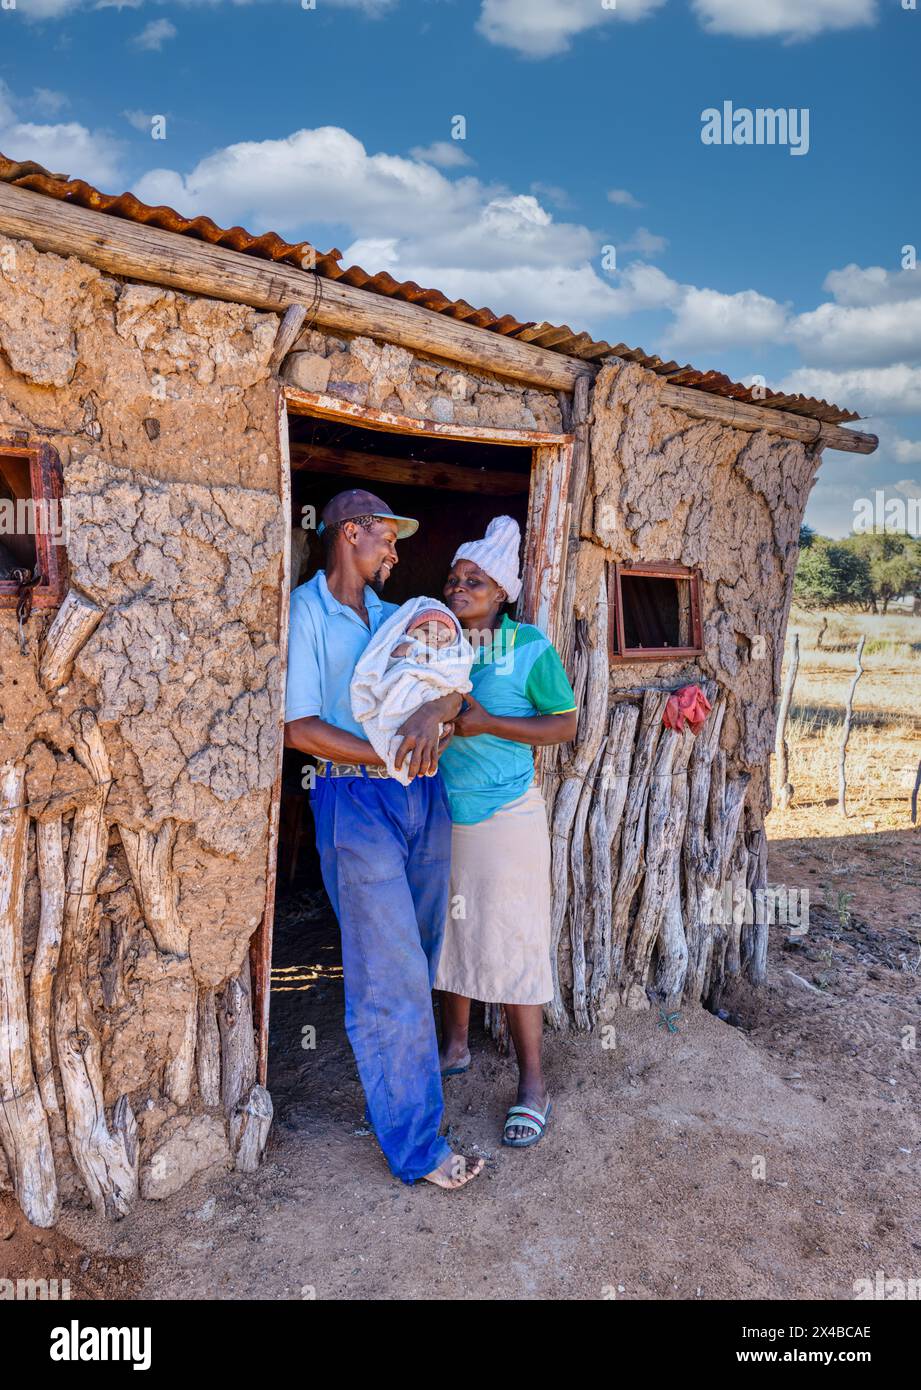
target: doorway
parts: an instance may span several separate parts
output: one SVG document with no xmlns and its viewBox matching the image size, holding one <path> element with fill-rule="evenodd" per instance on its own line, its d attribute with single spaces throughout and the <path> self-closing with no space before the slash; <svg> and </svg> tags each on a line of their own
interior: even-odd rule
<svg viewBox="0 0 921 1390">
<path fill-rule="evenodd" d="M 482 536 L 491 517 L 506 513 L 518 520 L 523 536 L 523 587 L 515 615 L 553 632 L 553 603 L 561 570 L 567 520 L 565 501 L 571 457 L 571 435 L 432 425 L 289 389 L 279 418 L 289 458 L 290 590 L 310 580 L 323 563 L 322 543 L 314 528 L 328 499 L 341 490 L 359 486 L 380 495 L 395 512 L 419 519 L 419 532 L 399 544 L 399 560 L 381 597 L 398 604 L 422 594 L 441 599 L 444 578 L 460 542 Z M 260 1080 L 266 1085 L 271 1042 L 273 1088 L 288 1096 L 304 1093 L 301 1083 L 318 1028 L 337 1037 L 336 1049 L 347 1045 L 341 1024 L 342 994 L 338 928 L 322 884 L 305 782 L 311 759 L 293 750 L 284 749 L 275 792 L 268 872 L 270 891 L 262 924 L 253 940 L 254 1008 L 258 1031 Z M 286 621 L 289 595 L 284 594 L 282 621 Z"/>
</svg>

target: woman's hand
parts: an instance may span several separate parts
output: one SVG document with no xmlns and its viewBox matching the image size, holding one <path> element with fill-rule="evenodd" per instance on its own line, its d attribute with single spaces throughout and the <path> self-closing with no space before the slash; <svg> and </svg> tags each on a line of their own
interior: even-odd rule
<svg viewBox="0 0 921 1390">
<path fill-rule="evenodd" d="M 464 698 L 468 707 L 455 717 L 454 724 L 454 731 L 457 736 L 468 737 L 494 732 L 493 725 L 493 717 L 469 692 Z"/>
</svg>

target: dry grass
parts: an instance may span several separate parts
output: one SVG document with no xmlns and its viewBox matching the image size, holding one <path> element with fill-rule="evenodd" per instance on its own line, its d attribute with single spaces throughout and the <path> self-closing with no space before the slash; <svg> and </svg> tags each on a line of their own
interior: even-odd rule
<svg viewBox="0 0 921 1390">
<path fill-rule="evenodd" d="M 768 834 L 773 839 L 838 836 L 910 828 L 910 796 L 921 753 L 921 619 L 905 612 L 884 615 L 804 612 L 794 609 L 789 624 L 787 657 L 793 632 L 800 633 L 800 665 L 787 734 L 790 753 L 790 777 L 795 789 L 794 805 L 785 813 L 775 809 L 768 821 Z M 844 821 L 837 811 L 838 757 L 846 696 L 855 667 L 856 646 L 861 634 L 866 634 L 863 662 L 865 670 L 856 689 L 853 726 L 847 752 L 848 816 Z M 824 617 L 829 618 L 821 650 L 815 642 Z"/>
</svg>

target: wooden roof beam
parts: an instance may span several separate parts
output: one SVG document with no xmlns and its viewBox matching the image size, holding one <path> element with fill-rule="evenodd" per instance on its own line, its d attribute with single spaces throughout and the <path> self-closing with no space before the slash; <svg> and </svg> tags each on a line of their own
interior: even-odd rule
<svg viewBox="0 0 921 1390">
<path fill-rule="evenodd" d="M 0 183 L 0 232 L 32 242 L 39 250 L 74 256 L 108 273 L 280 313 L 297 304 L 308 305 L 310 320 L 317 325 L 387 341 L 426 354 L 548 390 L 572 391 L 578 378 L 597 374 L 594 364 L 466 324 L 427 309 L 332 281 L 283 263 L 272 263 L 188 237 L 87 209 L 5 183 Z M 877 449 L 878 438 L 805 416 L 733 400 L 696 389 L 665 384 L 660 397 L 663 404 L 701 418 L 752 431 L 760 429 L 822 447 L 867 454 Z"/>
</svg>

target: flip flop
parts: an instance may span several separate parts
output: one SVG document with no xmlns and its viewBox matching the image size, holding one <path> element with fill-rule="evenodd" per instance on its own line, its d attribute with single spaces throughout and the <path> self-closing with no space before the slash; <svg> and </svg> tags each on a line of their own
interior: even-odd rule
<svg viewBox="0 0 921 1390">
<path fill-rule="evenodd" d="M 519 1105 L 511 1106 L 507 1112 L 502 1141 L 504 1145 L 511 1147 L 528 1147 L 534 1145 L 542 1138 L 553 1104 L 548 1102 L 546 1110 L 543 1114 L 535 1107 Z M 527 1137 L 522 1139 L 508 1139 L 505 1132 L 514 1127 L 527 1128 L 533 1132 Z"/>
<path fill-rule="evenodd" d="M 441 1071 L 441 1075 L 442 1079 L 451 1076 L 463 1074 L 469 1070 L 473 1059 L 469 1059 L 467 1063 L 461 1066 L 456 1066 L 447 1068 Z"/>
</svg>

